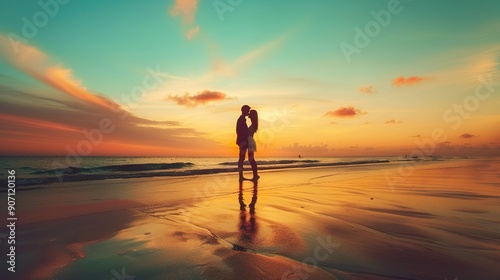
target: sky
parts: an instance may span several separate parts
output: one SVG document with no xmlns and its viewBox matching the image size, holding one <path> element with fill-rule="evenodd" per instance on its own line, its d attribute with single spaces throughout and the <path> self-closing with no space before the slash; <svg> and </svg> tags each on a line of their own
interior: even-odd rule
<svg viewBox="0 0 500 280">
<path fill-rule="evenodd" d="M 500 10 L 500 2 L 495 0 L 462 1 L 404 0 L 309 1 L 297 0 L 202 0 L 98 1 L 64 0 L 15 1 L 1 0 L 3 8 L 0 12 L 0 123 L 2 141 L 0 155 L 108 156 L 236 156 L 237 152 L 235 129 L 241 106 L 247 103 L 259 113 L 259 129 L 255 135 L 258 148 L 256 157 L 281 156 L 471 156 L 500 155 Z"/>
</svg>

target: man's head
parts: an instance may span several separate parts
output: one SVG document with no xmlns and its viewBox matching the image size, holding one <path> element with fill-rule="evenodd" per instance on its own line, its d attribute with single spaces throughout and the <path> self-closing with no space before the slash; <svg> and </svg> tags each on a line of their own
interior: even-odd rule
<svg viewBox="0 0 500 280">
<path fill-rule="evenodd" d="M 249 107 L 251 106 L 245 105 L 244 105 L 241 107 L 242 115 L 247 116 L 249 113 L 251 108 Z"/>
</svg>

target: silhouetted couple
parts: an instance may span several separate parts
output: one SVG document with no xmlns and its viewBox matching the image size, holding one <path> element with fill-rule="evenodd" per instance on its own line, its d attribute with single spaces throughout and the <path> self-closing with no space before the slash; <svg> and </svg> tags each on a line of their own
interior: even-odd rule
<svg viewBox="0 0 500 280">
<path fill-rule="evenodd" d="M 239 178 L 240 182 L 244 180 L 243 171 L 243 164 L 248 151 L 248 156 L 249 162 L 252 168 L 253 176 L 252 181 L 256 181 L 260 178 L 257 173 L 257 165 L 253 154 L 257 151 L 256 143 L 253 137 L 254 133 L 258 130 L 258 115 L 256 110 L 252 110 L 248 105 L 244 105 L 241 109 L 242 114 L 237 121 L 236 129 L 237 137 L 236 143 L 239 147 L 239 155 L 238 166 Z M 247 126 L 246 117 L 250 117 L 251 123 L 250 127 Z"/>
</svg>

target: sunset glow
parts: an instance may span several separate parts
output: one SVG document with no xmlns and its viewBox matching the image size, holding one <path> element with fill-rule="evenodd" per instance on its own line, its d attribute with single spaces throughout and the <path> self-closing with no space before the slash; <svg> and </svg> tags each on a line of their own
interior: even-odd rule
<svg viewBox="0 0 500 280">
<path fill-rule="evenodd" d="M 0 122 L 3 143 L 0 155 L 69 155 L 198 156 L 233 156 L 237 154 L 235 127 L 242 105 L 247 104 L 259 112 L 260 126 L 255 136 L 258 147 L 258 156 L 356 156 L 421 154 L 431 156 L 450 155 L 455 156 L 500 155 L 500 17 L 500 2 L 491 0 L 471 1 L 312 1 L 229 1 L 171 0 L 108 2 L 53 1 L 13 2 L 0 12 Z"/>
</svg>

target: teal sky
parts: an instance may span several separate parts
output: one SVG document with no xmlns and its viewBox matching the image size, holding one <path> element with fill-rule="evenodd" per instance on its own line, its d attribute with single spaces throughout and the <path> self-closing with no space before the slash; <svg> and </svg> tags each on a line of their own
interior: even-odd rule
<svg viewBox="0 0 500 280">
<path fill-rule="evenodd" d="M 436 127 L 444 129 L 449 136 L 447 141 L 436 142 L 449 152 L 497 149 L 500 145 L 498 107 L 499 103 L 498 82 L 486 100 L 480 100 L 458 129 L 449 128 L 456 122 L 442 116 L 455 104 L 461 104 L 480 84 L 479 77 L 499 81 L 500 23 L 500 1 L 361 0 L 353 1 L 229 1 L 225 0 L 79 1 L 10 1 L 2 0 L 4 9 L 0 12 L 0 33 L 3 37 L 3 57 L 0 61 L 0 82 L 9 96 L 16 90 L 42 95 L 40 89 L 56 99 L 61 90 L 29 70 L 30 61 L 14 57 L 8 47 L 14 37 L 45 55 L 44 67 L 55 66 L 70 70 L 69 79 L 91 94 L 114 102 L 135 117 L 154 122 L 177 122 L 177 128 L 158 126 L 154 136 L 166 132 L 162 144 L 127 138 L 128 131 L 111 135 L 105 145 L 95 148 L 94 153 L 100 153 L 113 143 L 151 147 L 142 151 L 147 154 L 159 149 L 162 155 L 178 150 L 193 156 L 203 152 L 195 148 L 175 144 L 185 137 L 204 140 L 203 148 L 211 145 L 222 154 L 232 154 L 235 122 L 242 104 L 249 104 L 260 112 L 262 123 L 269 133 L 259 141 L 269 155 L 301 152 L 356 155 L 363 151 L 397 154 L 415 150 L 415 139 L 428 137 Z M 4 113 L 4 128 L 12 141 L 23 135 L 12 126 L 13 120 L 44 118 L 20 111 Z M 161 81 L 130 102 L 124 102 L 149 74 L 148 69 L 159 69 Z M 204 103 L 182 104 L 174 99 L 187 93 L 191 98 L 205 91 L 222 93 Z M 77 144 L 81 136 L 72 131 L 59 146 L 48 144 L 47 149 L 56 154 L 65 153 L 65 146 Z M 357 27 L 365 34 L 373 27 L 366 46 L 356 45 Z M 90 129 L 96 124 L 63 123 L 77 130 Z M 4 96 L 3 103 L 27 104 L 18 97 Z M 191 5 L 184 15 L 174 15 L 174 6 Z M 390 15 L 385 25 L 378 22 L 372 13 Z M 351 106 L 353 115 L 327 114 Z M 358 50 L 347 57 L 341 46 L 347 44 Z M 277 129 L 276 120 L 284 113 L 287 119 Z M 16 146 L 17 153 L 33 153 Z M 38 3 L 48 3 L 49 13 Z M 191 39 L 187 38 L 187 33 L 196 31 Z M 393 83 L 401 76 L 403 84 Z M 116 148 L 116 154 L 122 153 L 123 148 Z M 221 13 L 222 6 L 230 9 Z"/>
</svg>

